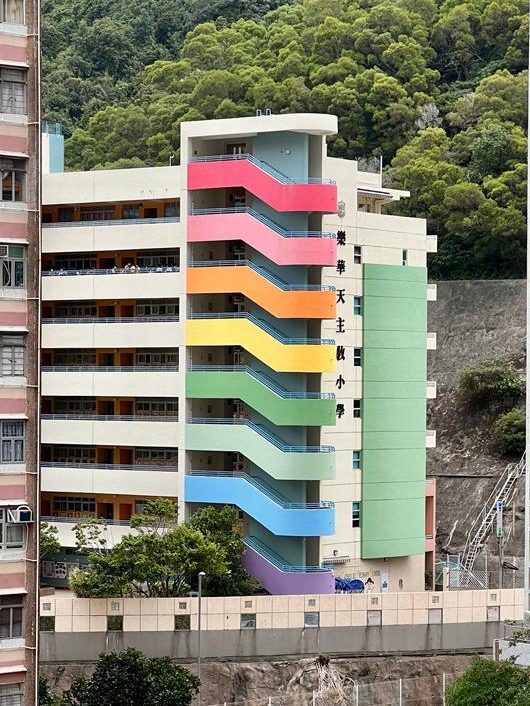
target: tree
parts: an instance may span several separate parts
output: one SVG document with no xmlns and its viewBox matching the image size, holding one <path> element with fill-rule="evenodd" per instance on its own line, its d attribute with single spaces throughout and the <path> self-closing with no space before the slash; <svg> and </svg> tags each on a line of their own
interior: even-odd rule
<svg viewBox="0 0 530 706">
<path fill-rule="evenodd" d="M 525 429 L 526 423 L 524 410 L 520 408 L 515 408 L 512 410 L 499 416 L 495 423 L 495 435 L 497 443 L 501 452 L 508 455 L 521 455 L 525 449 Z"/>
<path fill-rule="evenodd" d="M 90 678 L 79 677 L 75 680 L 70 689 L 63 694 L 64 706 L 142 706 L 190 706 L 199 687 L 199 679 L 185 668 L 174 664 L 169 657 L 148 658 L 135 648 L 129 648 L 121 653 L 111 652 L 100 655 L 94 674 Z"/>
<path fill-rule="evenodd" d="M 58 537 L 58 531 L 57 527 L 53 526 L 46 522 L 42 522 L 40 526 L 40 533 L 39 537 L 40 547 L 40 554 L 41 560 L 59 553 L 61 546 Z"/>
<path fill-rule="evenodd" d="M 447 706 L 530 706 L 530 670 L 516 666 L 506 661 L 495 662 L 482 658 L 474 658 L 470 667 L 447 688 L 446 697 Z"/>
</svg>

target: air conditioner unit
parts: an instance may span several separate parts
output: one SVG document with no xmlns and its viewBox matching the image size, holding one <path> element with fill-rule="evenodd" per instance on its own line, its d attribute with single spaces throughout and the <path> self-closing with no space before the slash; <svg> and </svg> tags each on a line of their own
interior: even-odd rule
<svg viewBox="0 0 530 706">
<path fill-rule="evenodd" d="M 8 509 L 7 513 L 9 522 L 17 524 L 22 524 L 29 523 L 33 522 L 33 514 L 31 509 L 26 505 L 22 505 L 17 508 Z"/>
<path fill-rule="evenodd" d="M 7 257 L 8 255 L 8 245 L 4 244 L 0 244 L 0 257 L 3 258 Z"/>
</svg>

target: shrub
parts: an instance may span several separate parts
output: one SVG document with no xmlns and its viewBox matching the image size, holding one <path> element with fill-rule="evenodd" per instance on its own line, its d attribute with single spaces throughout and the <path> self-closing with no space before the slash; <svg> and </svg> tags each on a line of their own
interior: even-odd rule
<svg viewBox="0 0 530 706">
<path fill-rule="evenodd" d="M 519 408 L 514 409 L 498 417 L 495 423 L 495 435 L 498 446 L 501 452 L 507 454 L 522 454 L 525 448 L 525 414 L 523 409 Z"/>
<path fill-rule="evenodd" d="M 481 361 L 477 364 L 463 369 L 459 375 L 459 385 L 461 394 L 470 402 L 484 404 L 512 402 L 518 399 L 524 392 L 524 384 L 511 362 L 501 358 L 492 358 Z"/>
</svg>

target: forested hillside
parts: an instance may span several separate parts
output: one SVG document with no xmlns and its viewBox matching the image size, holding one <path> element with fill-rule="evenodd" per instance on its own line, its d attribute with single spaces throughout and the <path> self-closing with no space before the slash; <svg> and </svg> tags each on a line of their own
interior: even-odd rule
<svg viewBox="0 0 530 706">
<path fill-rule="evenodd" d="M 63 122 L 67 136 L 67 164 L 74 169 L 167 164 L 171 153 L 178 154 L 179 126 L 183 120 L 250 115 L 258 108 L 271 108 L 273 112 L 320 111 L 339 115 L 339 134 L 329 142 L 332 154 L 351 158 L 383 154 L 390 184 L 411 190 L 412 198 L 399 206 L 401 213 L 428 217 L 430 232 L 439 234 L 439 252 L 430 265 L 434 276 L 445 278 L 516 277 L 524 275 L 526 167 L 527 4 L 523 0 L 295 0 L 288 4 L 272 0 L 215 0 L 208 3 L 195 0 L 150 0 L 142 5 L 132 0 L 44 0 L 44 35 L 45 117 Z"/>
</svg>

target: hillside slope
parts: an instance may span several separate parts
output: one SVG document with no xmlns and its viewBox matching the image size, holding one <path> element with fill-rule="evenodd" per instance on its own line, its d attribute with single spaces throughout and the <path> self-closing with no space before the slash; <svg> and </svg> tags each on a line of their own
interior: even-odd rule
<svg viewBox="0 0 530 706">
<path fill-rule="evenodd" d="M 491 440 L 492 419 L 482 414 L 473 413 L 459 398 L 457 384 L 458 371 L 467 365 L 491 356 L 509 357 L 520 371 L 525 371 L 525 328 L 526 292 L 524 279 L 500 281 L 458 281 L 438 283 L 438 301 L 429 304 L 429 330 L 437 333 L 437 350 L 429 353 L 429 378 L 438 381 L 438 398 L 430 402 L 428 427 L 437 430 L 437 448 L 428 452 L 428 475 L 437 477 L 437 511 L 438 551 L 457 552 L 462 550 L 468 528 L 478 514 L 507 462 L 496 453 Z M 521 478 L 516 498 L 515 532 L 506 547 L 506 557 L 523 556 L 523 482 Z M 496 542 L 493 537 L 488 548 L 494 557 L 496 551 Z M 510 521 L 510 512 L 505 519 Z"/>
</svg>

